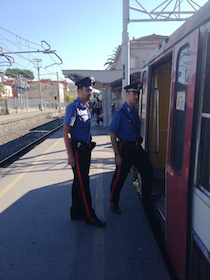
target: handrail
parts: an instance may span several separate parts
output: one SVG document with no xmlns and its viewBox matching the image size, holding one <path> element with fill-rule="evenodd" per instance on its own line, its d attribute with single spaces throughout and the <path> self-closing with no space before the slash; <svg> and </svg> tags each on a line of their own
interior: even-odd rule
<svg viewBox="0 0 210 280">
<path fill-rule="evenodd" d="M 154 123 L 155 127 L 156 135 L 156 149 L 155 149 L 151 152 L 158 154 L 159 152 L 159 131 L 160 133 L 159 124 L 159 112 L 160 114 L 159 109 L 159 88 L 153 88 L 152 90 L 156 95 L 154 107 L 156 110 L 156 114 L 154 116 L 154 121 L 157 121 L 155 122 Z"/>
</svg>

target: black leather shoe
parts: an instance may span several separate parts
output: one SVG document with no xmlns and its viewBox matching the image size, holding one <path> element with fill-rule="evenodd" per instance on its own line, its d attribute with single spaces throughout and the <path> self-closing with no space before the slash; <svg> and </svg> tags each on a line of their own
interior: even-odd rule
<svg viewBox="0 0 210 280">
<path fill-rule="evenodd" d="M 156 194 L 151 194 L 149 198 L 151 199 L 149 200 L 157 200 L 163 195 L 160 193 Z"/>
<path fill-rule="evenodd" d="M 94 218 L 92 222 L 88 220 L 86 220 L 86 223 L 93 226 L 103 228 L 106 226 L 106 223 L 102 221 L 96 217 L 97 218 Z"/>
<path fill-rule="evenodd" d="M 111 209 L 114 213 L 118 214 L 118 215 L 122 213 L 120 208 L 118 207 L 120 206 L 116 206 L 111 204 Z"/>
</svg>

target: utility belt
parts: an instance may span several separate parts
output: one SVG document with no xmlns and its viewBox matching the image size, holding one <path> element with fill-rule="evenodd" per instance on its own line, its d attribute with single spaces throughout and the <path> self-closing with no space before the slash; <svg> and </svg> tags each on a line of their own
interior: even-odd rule
<svg viewBox="0 0 210 280">
<path fill-rule="evenodd" d="M 136 147 L 140 147 L 143 140 L 142 138 L 138 138 L 136 141 L 128 141 L 123 139 L 119 139 L 119 142 L 126 145 L 127 146 Z"/>
<path fill-rule="evenodd" d="M 96 142 L 92 142 L 88 143 L 80 141 L 74 140 L 72 140 L 71 143 L 72 149 L 83 150 L 88 150 L 92 151 L 95 147 L 96 146 Z"/>
</svg>

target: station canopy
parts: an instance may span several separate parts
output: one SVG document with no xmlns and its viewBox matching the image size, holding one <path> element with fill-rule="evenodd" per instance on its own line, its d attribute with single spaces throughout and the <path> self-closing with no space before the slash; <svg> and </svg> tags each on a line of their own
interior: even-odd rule
<svg viewBox="0 0 210 280">
<path fill-rule="evenodd" d="M 88 76 L 91 76 L 95 78 L 96 83 L 94 87 L 102 91 L 108 87 L 108 86 L 112 86 L 111 87 L 112 92 L 118 92 L 122 90 L 122 85 L 123 71 L 121 70 L 62 70 L 63 75 L 67 78 L 68 78 L 74 82 L 76 82 Z M 131 69 L 131 82 L 135 82 L 139 81 L 140 77 L 140 69 L 135 69 L 132 71 Z"/>
</svg>

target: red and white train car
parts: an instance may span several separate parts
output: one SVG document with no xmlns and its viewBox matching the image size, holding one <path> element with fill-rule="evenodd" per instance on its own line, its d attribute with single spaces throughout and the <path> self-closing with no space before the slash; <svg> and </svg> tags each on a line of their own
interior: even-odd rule
<svg viewBox="0 0 210 280">
<path fill-rule="evenodd" d="M 175 271 L 178 279 L 210 279 L 210 0 L 197 12 L 191 17 L 154 52 L 148 57 L 141 75 L 143 86 L 139 102 L 142 135 L 144 139 L 143 143 L 150 156 L 155 172 L 155 178 L 154 187 L 161 189 L 164 195 L 157 203 L 163 229 L 166 250 Z"/>
</svg>

